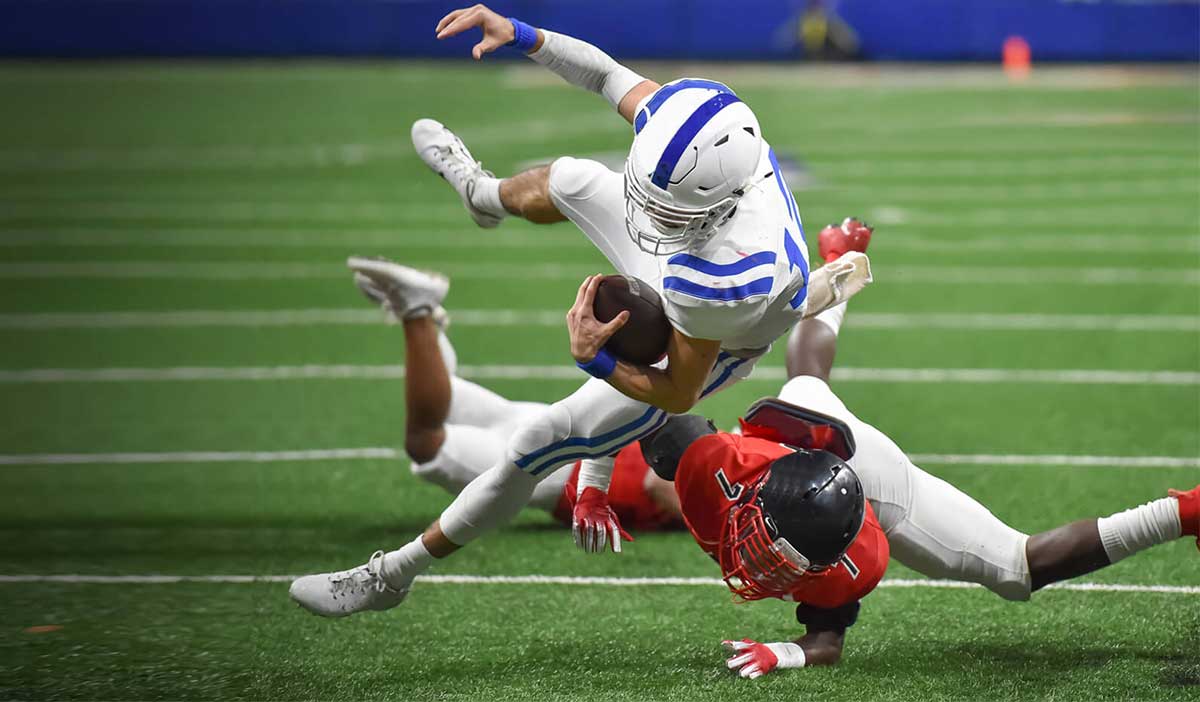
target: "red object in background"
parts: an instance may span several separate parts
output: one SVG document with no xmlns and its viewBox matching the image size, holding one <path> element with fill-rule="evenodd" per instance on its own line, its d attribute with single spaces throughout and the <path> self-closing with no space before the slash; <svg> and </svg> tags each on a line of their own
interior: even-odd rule
<svg viewBox="0 0 1200 702">
<path fill-rule="evenodd" d="M 1025 80 L 1031 72 L 1031 48 L 1027 41 L 1019 36 L 1009 36 L 1003 44 L 1002 57 L 1003 69 L 1011 80 Z"/>
</svg>

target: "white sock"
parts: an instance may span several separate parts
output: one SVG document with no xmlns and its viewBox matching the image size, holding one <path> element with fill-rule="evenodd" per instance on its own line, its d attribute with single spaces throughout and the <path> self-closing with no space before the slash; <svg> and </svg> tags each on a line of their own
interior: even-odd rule
<svg viewBox="0 0 1200 702">
<path fill-rule="evenodd" d="M 423 537 L 419 536 L 399 549 L 385 554 L 381 574 L 386 582 L 394 588 L 402 589 L 408 586 L 415 577 L 427 569 L 433 562 L 434 558 L 425 547 L 422 541 Z"/>
<path fill-rule="evenodd" d="M 828 309 L 822 312 L 815 317 L 816 320 L 826 325 L 836 335 L 838 334 L 846 313 L 847 303 L 843 302 Z"/>
<path fill-rule="evenodd" d="M 439 330 L 438 335 L 438 343 L 443 362 L 448 374 L 453 377 L 456 373 L 457 367 L 457 355 L 453 346 L 443 330 Z"/>
<path fill-rule="evenodd" d="M 501 179 L 483 176 L 476 180 L 470 198 L 472 205 L 489 214 L 499 217 L 505 217 L 510 215 L 501 202 L 499 187 Z"/>
<path fill-rule="evenodd" d="M 1141 550 L 1179 538 L 1181 534 L 1181 524 L 1178 499 L 1167 497 L 1097 520 L 1100 537 L 1111 563 L 1115 563 Z"/>
</svg>

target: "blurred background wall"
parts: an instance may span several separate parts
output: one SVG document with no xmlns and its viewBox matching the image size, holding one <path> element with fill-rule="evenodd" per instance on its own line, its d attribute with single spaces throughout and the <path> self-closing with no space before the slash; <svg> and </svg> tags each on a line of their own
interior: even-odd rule
<svg viewBox="0 0 1200 702">
<path fill-rule="evenodd" d="M 1200 61 L 1200 0 L 505 0 L 494 3 L 494 9 L 552 29 L 591 38 L 614 55 L 633 58 L 744 59 L 829 58 L 883 60 L 996 60 L 1006 37 L 1018 34 L 1031 45 L 1035 61 Z M 432 32 L 436 20 L 457 4 L 443 0 L 0 0 L 4 18 L 0 23 L 0 55 L 22 57 L 241 56 L 386 56 L 462 58 L 464 41 L 439 43 Z"/>
</svg>

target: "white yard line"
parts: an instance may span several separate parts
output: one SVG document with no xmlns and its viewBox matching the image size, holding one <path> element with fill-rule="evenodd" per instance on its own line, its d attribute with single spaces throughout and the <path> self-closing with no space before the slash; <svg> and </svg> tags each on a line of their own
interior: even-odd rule
<svg viewBox="0 0 1200 702">
<path fill-rule="evenodd" d="M 210 463 L 264 463 L 351 460 L 386 460 L 402 458 L 402 451 L 389 447 L 344 448 L 278 451 L 202 451 L 35 454 L 0 454 L 0 465 L 27 466 L 70 465 L 112 465 Z M 913 461 L 920 464 L 939 465 L 984 465 L 1003 466 L 1132 468 L 1137 469 L 1200 468 L 1200 457 L 1142 456 L 1030 455 L 1020 454 L 909 454 Z"/>
<path fill-rule="evenodd" d="M 347 274 L 343 264 L 275 262 L 257 263 L 245 261 L 213 262 L 133 261 L 89 261 L 85 262 L 28 262 L 0 264 L 0 279 L 47 279 L 70 278 L 244 280 L 319 279 L 345 278 Z M 1200 285 L 1200 270 L 1187 268 L 968 266 L 901 266 L 879 268 L 876 282 L 890 284 L 970 284 L 1119 285 L 1142 284 L 1165 285 Z M 423 267 L 441 271 L 453 277 L 482 279 L 515 278 L 550 280 L 578 280 L 596 272 L 597 265 L 580 263 L 464 263 L 452 261 L 428 261 L 417 264 Z"/>
<path fill-rule="evenodd" d="M 472 228 L 417 229 L 406 227 L 367 229 L 345 229 L 338 227 L 304 230 L 249 227 L 209 228 L 176 227 L 150 230 L 93 228 L 56 228 L 43 231 L 0 229 L 0 247 L 178 247 L 243 249 L 257 246 L 267 248 L 329 248 L 341 251 L 358 249 L 365 255 L 376 249 L 392 251 L 398 248 L 492 248 L 588 250 L 593 245 L 576 231 L 558 230 L 556 234 L 541 234 L 525 231 L 494 233 Z M 1170 235 L 1162 246 L 1188 237 Z M 1153 246 L 1161 239 L 1146 239 L 1144 244 Z"/>
<path fill-rule="evenodd" d="M 418 576 L 417 581 L 427 585 L 530 585 L 624 587 L 664 586 L 669 587 L 726 587 L 722 579 L 701 577 L 600 577 L 594 576 L 498 575 L 490 576 L 447 574 Z M 17 574 L 0 575 L 0 584 L 28 584 L 41 583 L 107 585 L 239 584 L 289 584 L 297 575 L 149 575 Z M 1200 587 L 1186 586 L 1091 583 L 1083 582 L 1054 584 L 1047 589 L 1081 592 L 1148 593 L 1188 595 L 1200 595 Z M 945 580 L 895 578 L 880 581 L 879 588 L 915 588 L 974 589 L 982 587 L 973 583 Z"/>
<path fill-rule="evenodd" d="M 292 366 L 247 366 L 237 367 L 197 366 L 146 368 L 131 367 L 82 369 L 60 368 L 41 368 L 21 370 L 0 370 L 0 383 L 14 384 L 92 382 L 250 381 L 369 379 L 396 379 L 405 377 L 404 365 L 313 365 Z M 921 383 L 994 383 L 1200 386 L 1200 372 L 1174 371 L 1134 371 L 1067 369 L 1045 370 L 984 368 L 891 368 L 842 367 L 833 369 L 832 380 L 844 382 Z M 561 365 L 460 365 L 457 375 L 470 379 L 550 381 L 580 380 L 584 377 L 576 367 Z M 785 368 L 777 366 L 757 367 L 748 381 L 780 382 L 787 379 Z"/>
<path fill-rule="evenodd" d="M 0 314 L 0 329 L 19 330 L 163 328 L 188 327 L 301 327 L 325 325 L 377 325 L 386 321 L 382 312 L 363 307 L 353 308 L 254 310 L 186 310 L 163 312 L 120 312 Z M 856 312 L 846 322 L 852 328 L 882 329 L 1010 330 L 1056 331 L 1163 332 L 1200 332 L 1200 316 L 1172 315 L 999 314 L 983 313 L 875 313 Z M 451 312 L 452 325 L 494 327 L 523 326 L 560 328 L 564 325 L 562 309 L 456 309 Z"/>
<path fill-rule="evenodd" d="M 1061 467 L 1108 467 L 1131 468 L 1200 468 L 1200 458 L 1184 457 L 1142 456 L 1138 457 L 1120 456 L 1046 455 L 1000 454 L 909 454 L 910 458 L 914 463 L 936 465 L 1018 465 Z"/>
<path fill-rule="evenodd" d="M 380 226 L 416 226 L 427 228 L 441 221 L 465 223 L 463 207 L 447 197 L 424 203 L 395 200 L 331 201 L 316 197 L 285 200 L 76 201 L 72 202 L 0 199 L 0 223 L 41 224 L 146 221 L 206 224 L 221 223 L 259 224 L 286 222 L 308 227 L 319 224 L 342 228 L 352 223 Z M 918 223 L 953 223 L 968 229 L 977 225 L 1002 225 L 1016 230 L 1040 225 L 1057 226 L 1066 221 L 1073 227 L 1088 227 L 1100 230 L 1137 230 L 1145 225 L 1139 212 L 1152 212 L 1155 227 L 1171 229 L 1187 227 L 1194 232 L 1197 225 L 1194 189 L 1171 193 L 1172 199 L 1139 205 L 1136 192 L 1127 203 L 1120 195 L 1102 191 L 1077 193 L 1104 202 L 1040 203 L 1037 197 L 1064 197 L 1060 191 L 1034 191 L 1022 197 L 1030 201 L 1006 209 L 996 205 L 1018 196 L 982 186 L 975 198 L 950 193 L 949 201 L 963 205 L 948 212 L 933 186 L 932 191 L 918 189 L 868 190 L 866 185 L 861 192 L 830 190 L 820 195 L 830 201 L 850 197 L 859 207 L 865 198 L 876 207 L 909 207 L 915 203 L 924 203 L 924 209 L 913 209 L 912 221 Z"/>
<path fill-rule="evenodd" d="M 278 451 L 207 451 L 185 452 L 143 452 L 0 455 L 0 465 L 94 465 L 117 464 L 244 463 L 302 462 L 311 461 L 396 459 L 403 455 L 397 449 L 386 447 L 350 448 Z"/>
<path fill-rule="evenodd" d="M 0 247 L 157 247 L 244 248 L 250 246 L 281 248 L 393 249 L 397 247 L 447 248 L 552 249 L 584 250 L 592 246 L 587 240 L 570 232 L 549 236 L 526 232 L 482 233 L 476 229 L 415 230 L 408 228 L 299 230 L 263 228 L 184 228 L 146 230 L 87 228 L 54 228 L 46 230 L 0 230 Z M 901 233 L 890 228 L 876 246 L 889 250 L 923 251 L 944 254 L 1041 251 L 1046 252 L 1200 252 L 1200 236 L 1173 234 L 1151 237 L 1115 234 L 1046 234 L 1018 232 L 1001 236 L 973 236 L 969 238 L 941 238 Z"/>
</svg>

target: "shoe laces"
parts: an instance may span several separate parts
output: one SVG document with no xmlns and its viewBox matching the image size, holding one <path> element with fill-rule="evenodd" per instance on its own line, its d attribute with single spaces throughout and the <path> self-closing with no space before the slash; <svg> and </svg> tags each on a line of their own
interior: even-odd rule
<svg viewBox="0 0 1200 702">
<path fill-rule="evenodd" d="M 330 586 L 335 595 L 372 589 L 378 592 L 384 592 L 389 588 L 382 576 L 384 553 L 381 549 L 372 554 L 365 565 L 346 571 L 333 574 L 330 578 Z"/>
<path fill-rule="evenodd" d="M 455 137 L 449 144 L 434 147 L 436 152 L 445 167 L 461 179 L 474 175 L 487 173 L 482 166 L 482 162 L 473 159 L 463 143 L 459 138 Z"/>
</svg>

